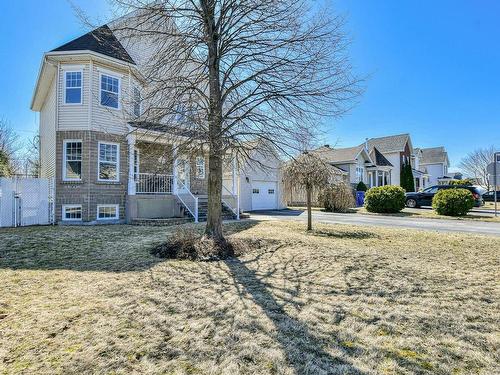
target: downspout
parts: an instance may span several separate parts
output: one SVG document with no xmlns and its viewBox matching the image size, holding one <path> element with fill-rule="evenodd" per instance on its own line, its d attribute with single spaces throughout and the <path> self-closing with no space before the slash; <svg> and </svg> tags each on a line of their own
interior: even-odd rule
<svg viewBox="0 0 500 375">
<path fill-rule="evenodd" d="M 90 144 L 92 140 L 91 131 L 92 128 L 93 104 L 92 88 L 93 84 L 93 62 L 92 57 L 90 57 L 89 70 L 89 80 L 88 84 L 89 86 L 87 103 L 88 107 L 88 131 L 87 133 L 89 137 L 88 148 L 88 179 L 87 184 L 88 196 L 87 200 L 88 202 L 87 213 L 90 222 L 91 194 L 91 149 Z M 96 221 L 97 219 L 97 205 L 96 207 Z M 99 152 L 97 149 L 97 156 Z"/>
<path fill-rule="evenodd" d="M 58 62 L 57 65 L 56 82 L 55 87 L 56 91 L 55 96 L 56 94 L 55 103 L 56 110 L 55 117 L 55 133 L 56 141 L 55 139 L 56 147 L 56 157 L 53 180 L 53 210 L 52 214 L 53 218 L 52 219 L 53 225 L 55 225 L 56 217 L 56 185 L 57 180 L 56 177 L 58 172 L 57 169 L 57 147 L 58 149 L 57 140 L 57 134 L 59 130 L 59 111 L 60 89 L 59 87 L 60 83 L 60 62 Z M 63 169 L 62 162 L 64 161 L 61 161 L 61 168 L 60 173 L 62 173 L 62 167 Z"/>
</svg>

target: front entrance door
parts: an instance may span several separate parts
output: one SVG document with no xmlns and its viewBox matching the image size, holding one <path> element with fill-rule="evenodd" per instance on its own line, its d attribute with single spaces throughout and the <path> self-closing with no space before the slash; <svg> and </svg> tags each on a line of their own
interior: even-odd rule
<svg viewBox="0 0 500 375">
<path fill-rule="evenodd" d="M 178 189 L 180 192 L 191 189 L 190 188 L 190 167 L 189 160 L 185 159 L 178 159 L 177 162 L 177 169 Z"/>
</svg>

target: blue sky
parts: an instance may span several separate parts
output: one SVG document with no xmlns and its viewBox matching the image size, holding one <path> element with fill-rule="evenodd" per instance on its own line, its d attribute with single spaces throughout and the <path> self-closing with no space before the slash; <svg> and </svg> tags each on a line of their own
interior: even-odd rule
<svg viewBox="0 0 500 375">
<path fill-rule="evenodd" d="M 385 1 L 355 0 L 335 0 L 334 7 L 348 18 L 346 29 L 352 38 L 351 50 L 352 62 L 358 75 L 367 76 L 366 91 L 355 108 L 344 118 L 327 122 L 329 132 L 324 141 L 342 147 L 361 143 L 366 138 L 408 132 L 412 135 L 414 146 L 427 147 L 444 145 L 450 154 L 453 168 L 464 154 L 476 148 L 494 145 L 500 148 L 500 49 L 497 44 L 500 39 L 500 2 L 495 0 Z M 3 39 L 0 48 L 0 117 L 8 119 L 20 136 L 27 138 L 34 135 L 37 123 L 36 116 L 29 108 L 35 82 L 43 52 L 50 50 L 86 32 L 67 0 L 32 1 L 2 3 L 0 30 Z M 75 0 L 93 17 L 104 19 L 110 14 L 106 0 Z"/>
</svg>

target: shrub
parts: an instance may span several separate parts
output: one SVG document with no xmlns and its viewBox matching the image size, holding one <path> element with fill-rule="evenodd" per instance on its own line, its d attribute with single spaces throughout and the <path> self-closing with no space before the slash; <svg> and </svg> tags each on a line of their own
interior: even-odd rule
<svg viewBox="0 0 500 375">
<path fill-rule="evenodd" d="M 404 189 L 398 186 L 387 185 L 380 187 L 375 187 L 368 190 L 365 196 L 365 207 L 369 212 L 382 213 L 396 213 L 401 211 L 405 205 L 405 193 Z"/>
<path fill-rule="evenodd" d="M 325 209 L 326 211 L 333 212 L 347 212 L 349 208 L 355 207 L 356 203 L 353 195 L 351 186 L 343 182 L 341 182 L 331 185 L 324 189 L 319 195 L 318 199 L 321 204 Z"/>
<path fill-rule="evenodd" d="M 469 186 L 471 186 L 475 183 L 474 182 L 472 179 L 468 178 L 464 179 L 458 180 L 452 180 L 448 183 L 451 185 Z"/>
<path fill-rule="evenodd" d="M 356 191 L 362 191 L 366 192 L 368 189 L 368 188 L 364 182 L 362 181 L 361 181 L 357 184 Z"/>
<path fill-rule="evenodd" d="M 456 188 L 454 189 L 447 189 L 438 191 L 435 195 L 432 202 L 432 206 L 439 215 L 456 216 L 466 215 L 468 211 L 472 209 L 474 205 L 474 198 L 471 192 L 466 189 Z"/>
</svg>

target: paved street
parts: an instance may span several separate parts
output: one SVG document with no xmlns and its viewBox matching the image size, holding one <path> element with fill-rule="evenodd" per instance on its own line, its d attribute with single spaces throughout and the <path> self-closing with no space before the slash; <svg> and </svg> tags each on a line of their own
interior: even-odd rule
<svg viewBox="0 0 500 375">
<path fill-rule="evenodd" d="M 465 220 L 430 219 L 420 218 L 366 215 L 352 213 L 344 214 L 313 211 L 313 221 L 324 223 L 331 223 L 361 225 L 406 228 L 443 232 L 458 232 L 487 235 L 500 236 L 500 223 Z M 307 211 L 299 210 L 281 210 L 279 211 L 268 211 L 252 212 L 249 218 L 259 220 L 290 220 L 307 221 Z"/>
</svg>

